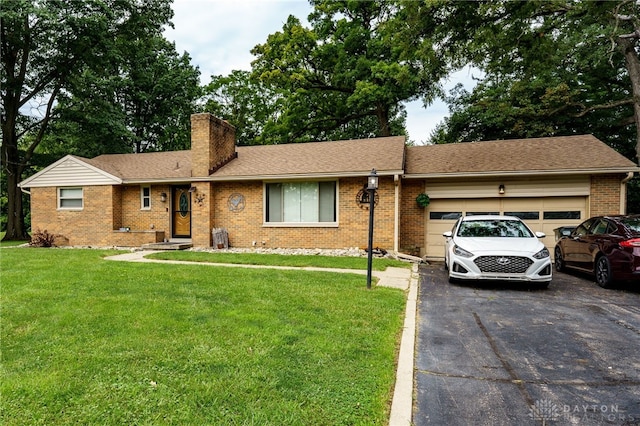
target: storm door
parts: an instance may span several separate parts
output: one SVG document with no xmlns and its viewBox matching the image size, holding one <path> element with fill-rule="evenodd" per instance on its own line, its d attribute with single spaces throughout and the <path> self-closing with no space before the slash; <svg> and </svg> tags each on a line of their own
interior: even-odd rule
<svg viewBox="0 0 640 426">
<path fill-rule="evenodd" d="M 189 191 L 190 186 L 176 186 L 172 188 L 172 238 L 191 238 L 191 194 Z"/>
</svg>

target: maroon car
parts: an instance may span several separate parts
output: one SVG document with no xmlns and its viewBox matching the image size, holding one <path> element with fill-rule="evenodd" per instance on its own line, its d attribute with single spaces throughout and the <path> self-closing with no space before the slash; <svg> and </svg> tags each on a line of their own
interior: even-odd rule
<svg viewBox="0 0 640 426">
<path fill-rule="evenodd" d="M 592 217 L 575 228 L 570 235 L 562 237 L 556 244 L 554 253 L 556 270 L 562 271 L 568 268 L 593 273 L 597 284 L 603 288 L 607 288 L 617 281 L 627 281 L 640 283 L 640 215 L 612 216 Z"/>
</svg>

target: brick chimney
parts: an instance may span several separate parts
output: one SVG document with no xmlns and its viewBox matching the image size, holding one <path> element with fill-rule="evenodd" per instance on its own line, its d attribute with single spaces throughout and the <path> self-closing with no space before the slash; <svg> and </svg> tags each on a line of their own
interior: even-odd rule
<svg viewBox="0 0 640 426">
<path fill-rule="evenodd" d="M 192 167 L 192 176 L 197 177 L 203 177 L 208 176 L 227 163 L 237 157 L 237 153 L 235 149 L 235 128 L 228 123 L 215 117 L 209 113 L 191 114 L 191 145 Z"/>
</svg>

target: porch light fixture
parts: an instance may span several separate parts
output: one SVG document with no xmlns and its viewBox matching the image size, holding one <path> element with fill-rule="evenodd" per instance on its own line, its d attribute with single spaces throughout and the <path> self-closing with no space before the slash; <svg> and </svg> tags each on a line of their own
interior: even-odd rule
<svg viewBox="0 0 640 426">
<path fill-rule="evenodd" d="M 372 269 L 373 233 L 374 219 L 375 192 L 378 187 L 378 177 L 375 169 L 372 169 L 371 173 L 368 178 L 367 190 L 369 191 L 369 200 L 370 204 L 369 209 L 369 222 L 368 245 L 367 281 L 367 289 L 371 289 Z"/>
<path fill-rule="evenodd" d="M 197 191 L 197 188 L 195 186 L 191 186 L 188 191 L 189 193 L 193 193 Z"/>
<path fill-rule="evenodd" d="M 160 199 L 162 203 L 166 202 L 167 198 L 167 194 L 164 192 L 163 191 L 160 195 Z"/>
<path fill-rule="evenodd" d="M 501 195 L 505 194 L 505 185 L 501 184 L 499 185 L 499 189 L 498 191 L 500 195 Z"/>
<path fill-rule="evenodd" d="M 368 177 L 368 182 L 367 189 L 370 190 L 374 190 L 378 189 L 378 178 L 377 173 L 375 169 L 372 169 L 371 173 Z"/>
</svg>

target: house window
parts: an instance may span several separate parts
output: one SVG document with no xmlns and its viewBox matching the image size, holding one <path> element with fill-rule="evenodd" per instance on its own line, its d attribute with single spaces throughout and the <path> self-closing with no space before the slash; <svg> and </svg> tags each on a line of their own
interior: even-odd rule
<svg viewBox="0 0 640 426">
<path fill-rule="evenodd" d="M 299 224 L 303 223 L 312 224 L 317 223 L 328 224 L 337 222 L 336 205 L 336 181 L 323 181 L 321 182 L 299 182 L 269 183 L 265 185 L 266 199 L 265 217 L 267 223 L 290 223 Z"/>
<path fill-rule="evenodd" d="M 437 212 L 433 211 L 435 212 L 430 212 L 429 215 L 430 220 L 455 220 L 461 217 L 463 213 L 459 212 Z"/>
<path fill-rule="evenodd" d="M 499 215 L 499 212 L 492 212 L 487 211 L 483 212 L 466 212 L 466 215 L 469 216 L 489 215 Z"/>
<path fill-rule="evenodd" d="M 508 216 L 514 216 L 519 218 L 523 220 L 539 220 L 540 214 L 538 211 L 521 211 L 517 212 L 505 212 L 504 214 Z"/>
<path fill-rule="evenodd" d="M 58 188 L 58 209 L 83 210 L 83 189 L 80 187 L 76 188 Z"/>
<path fill-rule="evenodd" d="M 150 187 L 141 187 L 141 209 L 144 210 L 149 210 L 151 207 L 151 196 Z"/>
<path fill-rule="evenodd" d="M 546 220 L 553 220 L 566 219 L 579 220 L 581 217 L 581 211 L 545 211 L 543 214 L 543 218 Z"/>
</svg>

